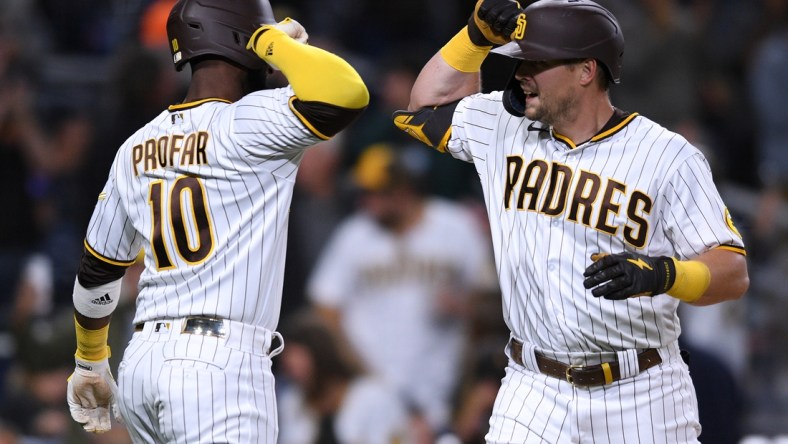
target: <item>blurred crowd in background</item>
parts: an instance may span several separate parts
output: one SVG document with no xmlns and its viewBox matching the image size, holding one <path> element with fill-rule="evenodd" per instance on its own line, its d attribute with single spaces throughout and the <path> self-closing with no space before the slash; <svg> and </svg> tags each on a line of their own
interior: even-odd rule
<svg viewBox="0 0 788 444">
<path fill-rule="evenodd" d="M 87 223 L 118 146 L 135 130 L 184 96 L 189 71 L 177 73 L 170 62 L 164 23 L 174 0 L 1 0 L 0 5 L 0 309 L 0 443 L 128 443 L 122 424 L 106 435 L 88 436 L 71 420 L 65 401 L 66 379 L 73 369 L 74 340 L 71 295 Z M 614 106 L 638 112 L 685 136 L 708 156 L 719 189 L 747 246 L 751 285 L 743 300 L 710 307 L 681 309 L 684 347 L 692 351 L 690 369 L 698 391 L 703 443 L 737 443 L 757 435 L 772 439 L 788 432 L 788 232 L 788 0 L 598 0 L 620 19 L 626 42 L 622 83 L 611 89 Z M 315 435 L 322 433 L 328 418 L 337 418 L 332 427 L 341 429 L 342 403 L 331 397 L 333 384 L 358 384 L 359 391 L 382 401 L 384 389 L 362 381 L 390 365 L 364 352 L 354 331 L 375 305 L 354 309 L 331 295 L 334 283 L 314 276 L 328 245 L 338 251 L 336 237 L 361 224 L 350 222 L 361 215 L 406 214 L 413 199 L 424 199 L 465 212 L 461 221 L 487 241 L 489 236 L 478 181 L 474 168 L 424 147 L 404 165 L 414 198 L 365 188 L 358 162 L 372 146 L 410 153 L 413 141 L 392 126 L 391 112 L 407 107 L 410 88 L 421 66 L 464 24 L 475 2 L 440 0 L 271 0 L 278 20 L 290 16 L 306 26 L 312 44 L 342 55 L 361 73 L 371 91 L 371 107 L 348 130 L 308 151 L 299 172 L 292 206 L 280 329 L 294 339 L 275 360 L 283 422 L 311 416 Z M 392 422 L 398 417 L 430 443 L 449 431 L 455 442 L 480 442 L 506 361 L 503 351 L 507 339 L 489 251 L 482 242 L 482 276 L 473 281 L 464 271 L 403 266 L 386 275 L 368 273 L 359 279 L 404 280 L 436 271 L 444 278 L 418 290 L 434 299 L 418 306 L 420 319 L 382 325 L 396 304 L 382 300 L 370 334 L 412 339 L 406 333 L 417 321 L 448 336 L 440 344 L 457 343 L 457 351 L 432 384 L 429 370 L 442 355 L 427 345 L 401 344 L 403 350 L 420 350 L 398 381 L 389 381 L 394 394 L 381 414 Z M 127 272 L 122 301 L 111 323 L 112 365 L 117 366 L 130 333 L 139 264 Z M 514 65 L 492 54 L 482 67 L 484 91 L 502 88 Z M 435 389 L 441 385 L 441 407 L 427 406 L 407 386 Z M 360 255 L 373 243 L 360 242 L 349 250 Z M 273 74 L 269 86 L 282 86 L 282 78 Z M 464 278 L 468 285 L 448 287 Z"/>
</svg>

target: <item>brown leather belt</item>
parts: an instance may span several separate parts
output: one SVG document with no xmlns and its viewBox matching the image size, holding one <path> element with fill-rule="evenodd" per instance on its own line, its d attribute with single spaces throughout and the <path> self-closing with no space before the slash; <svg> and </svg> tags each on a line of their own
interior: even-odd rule
<svg viewBox="0 0 788 444">
<path fill-rule="evenodd" d="M 541 373 L 549 376 L 568 381 L 576 386 L 587 387 L 606 385 L 621 379 L 619 363 L 615 361 L 590 366 L 570 365 L 545 357 L 539 353 L 535 353 L 536 362 Z M 663 362 L 657 350 L 652 348 L 638 354 L 639 371 L 642 372 Z M 510 343 L 512 359 L 518 364 L 522 366 L 522 352 L 523 344 L 512 337 Z"/>
<path fill-rule="evenodd" d="M 223 320 L 219 319 L 197 316 L 193 316 L 187 318 L 184 322 L 182 328 L 181 333 L 194 334 L 206 336 L 213 336 L 221 338 L 225 336 L 225 328 Z M 154 331 L 158 332 L 162 328 L 170 329 L 169 321 L 154 321 Z M 143 331 L 144 323 L 139 323 L 134 326 L 134 332 L 139 332 Z"/>
</svg>

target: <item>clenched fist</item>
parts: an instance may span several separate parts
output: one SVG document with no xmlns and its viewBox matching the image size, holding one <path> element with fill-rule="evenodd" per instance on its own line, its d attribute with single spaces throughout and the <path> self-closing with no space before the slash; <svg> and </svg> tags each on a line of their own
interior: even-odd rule
<svg viewBox="0 0 788 444">
<path fill-rule="evenodd" d="M 468 31 L 472 42 L 479 46 L 488 46 L 496 44 L 505 44 L 516 38 L 522 38 L 526 23 L 526 18 L 519 2 L 514 0 L 478 0 L 473 13 L 468 22 Z M 527 0 L 526 4 L 534 3 Z"/>
</svg>

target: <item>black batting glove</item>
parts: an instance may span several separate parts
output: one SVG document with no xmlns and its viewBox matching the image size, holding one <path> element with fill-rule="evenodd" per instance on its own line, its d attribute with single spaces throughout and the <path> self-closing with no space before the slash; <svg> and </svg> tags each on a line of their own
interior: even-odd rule
<svg viewBox="0 0 788 444">
<path fill-rule="evenodd" d="M 468 21 L 468 31 L 471 41 L 478 46 L 491 46 L 496 44 L 500 45 L 510 42 L 518 28 L 518 24 L 524 31 L 525 25 L 525 16 L 521 7 L 521 3 L 527 5 L 534 2 L 525 0 L 520 3 L 514 0 L 478 0 L 475 7 L 474 11 Z"/>
<path fill-rule="evenodd" d="M 667 256 L 651 257 L 633 253 L 625 252 L 611 255 L 605 254 L 594 254 L 590 257 L 594 262 L 585 270 L 583 286 L 587 289 L 592 289 L 593 297 L 603 297 L 610 300 L 620 300 L 637 296 L 652 296 L 664 293 L 670 289 L 675 281 L 676 272 L 673 260 Z"/>
</svg>

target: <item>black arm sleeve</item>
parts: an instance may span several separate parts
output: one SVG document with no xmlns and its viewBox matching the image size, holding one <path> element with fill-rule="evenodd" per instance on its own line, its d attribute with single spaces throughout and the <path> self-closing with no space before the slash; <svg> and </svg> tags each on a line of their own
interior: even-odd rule
<svg viewBox="0 0 788 444">
<path fill-rule="evenodd" d="M 80 284 L 86 288 L 91 288 L 106 284 L 121 278 L 125 273 L 127 267 L 108 263 L 91 254 L 87 249 L 83 248 L 83 252 L 77 276 Z"/>
</svg>

